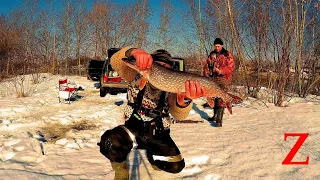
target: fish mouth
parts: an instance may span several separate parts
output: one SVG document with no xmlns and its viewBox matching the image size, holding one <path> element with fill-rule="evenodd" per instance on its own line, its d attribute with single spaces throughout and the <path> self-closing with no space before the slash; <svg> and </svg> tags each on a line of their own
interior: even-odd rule
<svg viewBox="0 0 320 180">
<path fill-rule="evenodd" d="M 131 57 L 129 58 L 122 58 L 122 60 L 126 63 L 133 65 L 136 65 L 136 59 Z"/>
<path fill-rule="evenodd" d="M 136 60 L 133 58 L 122 58 L 123 61 L 125 65 L 131 68 L 132 69 L 136 70 L 137 72 L 141 72 L 136 65 Z"/>
</svg>

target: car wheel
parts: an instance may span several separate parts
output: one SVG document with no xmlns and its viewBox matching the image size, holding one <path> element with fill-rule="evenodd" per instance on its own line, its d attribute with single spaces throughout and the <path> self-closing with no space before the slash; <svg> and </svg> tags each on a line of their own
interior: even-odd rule
<svg viewBox="0 0 320 180">
<path fill-rule="evenodd" d="M 100 88 L 100 97 L 105 97 L 108 92 L 109 92 L 109 88 L 101 87 Z"/>
</svg>

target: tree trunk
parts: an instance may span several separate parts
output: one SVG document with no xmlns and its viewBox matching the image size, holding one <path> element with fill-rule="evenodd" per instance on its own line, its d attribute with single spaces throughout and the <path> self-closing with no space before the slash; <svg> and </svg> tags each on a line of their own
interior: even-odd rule
<svg viewBox="0 0 320 180">
<path fill-rule="evenodd" d="M 234 21 L 234 17 L 231 8 L 230 0 L 227 0 L 227 3 L 229 18 L 231 26 L 231 28 L 232 38 L 236 47 L 237 53 L 239 57 L 240 62 L 240 66 L 244 67 L 243 68 L 242 78 L 246 80 L 247 85 L 248 89 L 250 85 L 248 75 L 247 68 L 244 60 L 244 56 L 243 56 L 241 48 L 241 44 L 239 40 L 237 32 Z"/>
</svg>

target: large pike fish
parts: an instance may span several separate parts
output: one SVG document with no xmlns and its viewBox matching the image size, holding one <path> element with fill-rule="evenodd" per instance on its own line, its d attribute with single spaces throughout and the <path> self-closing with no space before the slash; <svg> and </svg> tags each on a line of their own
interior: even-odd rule
<svg viewBox="0 0 320 180">
<path fill-rule="evenodd" d="M 163 66 L 155 62 L 152 64 L 151 68 L 142 71 L 138 69 L 134 61 L 127 59 L 123 59 L 125 64 L 129 67 L 135 70 L 143 76 L 139 88 L 142 89 L 148 81 L 150 84 L 158 89 L 168 92 L 177 93 L 177 96 L 182 93 L 185 93 L 185 82 L 188 80 L 198 81 L 203 88 L 204 86 L 205 92 L 205 96 L 211 108 L 214 106 L 214 97 L 218 97 L 222 99 L 224 104 L 228 110 L 231 115 L 232 113 L 232 107 L 231 103 L 238 103 L 243 102 L 241 98 L 231 94 L 227 93 L 226 88 L 227 84 L 224 78 L 216 78 L 214 79 L 186 72 L 177 71 Z"/>
</svg>

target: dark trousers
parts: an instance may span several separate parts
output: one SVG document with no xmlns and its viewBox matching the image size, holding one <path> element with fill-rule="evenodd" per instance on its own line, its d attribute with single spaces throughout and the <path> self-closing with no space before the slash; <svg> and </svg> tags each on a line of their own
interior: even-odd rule
<svg viewBox="0 0 320 180">
<path fill-rule="evenodd" d="M 215 121 L 217 126 L 222 127 L 222 122 L 225 106 L 224 107 L 223 102 L 221 98 L 215 98 L 214 103 L 215 104 L 213 110 L 214 112 L 213 121 Z"/>
<path fill-rule="evenodd" d="M 143 121 L 132 115 L 129 120 L 125 122 L 125 126 L 135 135 L 138 146 L 137 149 L 145 149 L 147 154 L 148 161 L 153 165 L 164 171 L 172 173 L 177 173 L 181 172 L 185 165 L 184 159 L 181 158 L 179 149 L 178 148 L 170 136 L 170 130 L 164 130 L 161 117 L 157 117 L 151 121 Z M 100 152 L 105 156 L 112 162 L 122 162 L 126 160 L 128 154 L 133 146 L 132 140 L 130 138 L 128 134 L 124 129 L 120 127 L 115 128 L 107 131 L 102 135 L 101 140 L 99 144 L 100 148 Z"/>
</svg>

